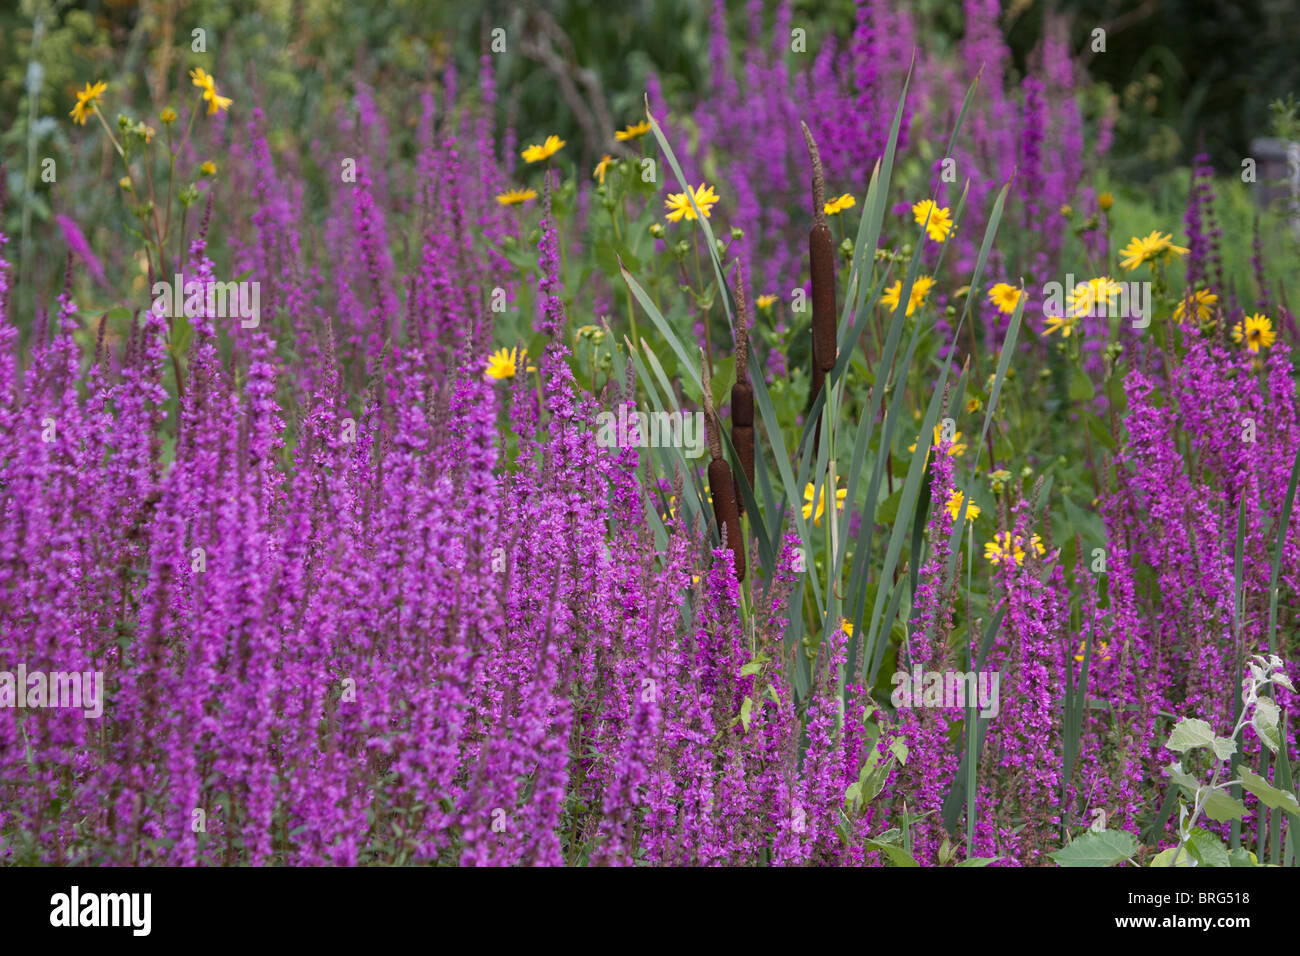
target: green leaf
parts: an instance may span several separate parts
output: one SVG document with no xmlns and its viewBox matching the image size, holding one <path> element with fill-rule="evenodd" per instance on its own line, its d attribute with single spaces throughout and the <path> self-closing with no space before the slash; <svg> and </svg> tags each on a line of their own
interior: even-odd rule
<svg viewBox="0 0 1300 956">
<path fill-rule="evenodd" d="M 1217 757 L 1221 760 L 1227 760 L 1233 756 L 1237 751 L 1237 747 L 1234 739 L 1215 736 L 1211 745 Z"/>
<path fill-rule="evenodd" d="M 740 718 L 745 730 L 749 729 L 752 717 L 753 701 L 750 697 L 746 697 L 743 702 L 740 711 Z"/>
<path fill-rule="evenodd" d="M 1184 771 L 1182 763 L 1175 762 L 1169 764 L 1169 779 L 1183 787 L 1187 787 L 1188 792 L 1191 792 L 1193 796 L 1201 787 L 1201 782 Z"/>
<path fill-rule="evenodd" d="M 1094 412 L 1083 410 L 1081 415 L 1090 433 L 1103 446 L 1113 451 L 1117 448 L 1116 442 L 1103 421 Z"/>
<path fill-rule="evenodd" d="M 893 525 L 896 521 L 903 496 L 904 489 L 900 486 L 895 492 L 887 497 L 880 505 L 876 513 L 876 521 L 881 524 L 888 525 Z"/>
<path fill-rule="evenodd" d="M 1226 867 L 1231 866 L 1227 849 L 1218 837 L 1199 827 L 1194 827 L 1189 837 L 1187 847 L 1201 865 L 1211 867 Z"/>
<path fill-rule="evenodd" d="M 1090 379 L 1082 369 L 1076 367 L 1073 371 L 1068 388 L 1068 397 L 1072 400 L 1091 400 L 1095 395 L 1095 389 Z"/>
<path fill-rule="evenodd" d="M 1246 814 L 1246 807 L 1239 801 L 1233 798 L 1225 791 L 1217 788 L 1208 791 L 1204 801 L 1203 808 L 1206 814 L 1212 819 L 1219 822 L 1226 822 L 1233 819 L 1241 820 Z"/>
<path fill-rule="evenodd" d="M 1238 847 L 1228 853 L 1230 867 L 1254 867 L 1258 865 L 1256 856 L 1242 847 Z"/>
<path fill-rule="evenodd" d="M 1176 845 L 1159 852 L 1151 861 L 1149 867 L 1169 867 L 1173 865 L 1174 858 L 1180 848 Z M 1185 850 L 1178 857 L 1177 867 L 1192 867 L 1195 862 L 1190 853 Z"/>
<path fill-rule="evenodd" d="M 1049 854 L 1061 867 L 1109 867 L 1127 859 L 1136 851 L 1137 842 L 1133 835 L 1122 830 L 1105 830 L 1098 832 L 1088 832 L 1077 838 L 1065 847 Z"/>
<path fill-rule="evenodd" d="M 1272 699 L 1265 697 L 1259 697 L 1256 702 L 1255 713 L 1251 721 L 1252 725 L 1261 739 L 1269 748 L 1272 752 L 1276 753 L 1281 745 L 1281 737 L 1278 729 L 1279 709 L 1277 705 Z"/>
<path fill-rule="evenodd" d="M 1000 857 L 973 857 L 961 861 L 956 864 L 957 867 L 984 867 L 1000 859 Z"/>
<path fill-rule="evenodd" d="M 1167 744 L 1168 749 L 1180 752 L 1185 752 L 1191 749 L 1212 745 L 1215 735 L 1210 725 L 1203 720 L 1196 718 L 1182 718 L 1174 728 Z"/>
<path fill-rule="evenodd" d="M 748 662 L 741 668 L 740 675 L 742 677 L 752 676 L 760 672 L 769 659 L 765 654 L 760 656 Z"/>
<path fill-rule="evenodd" d="M 912 855 L 903 849 L 891 843 L 887 843 L 876 840 L 868 840 L 863 844 L 866 849 L 874 849 L 883 852 L 886 856 L 895 866 L 908 867 L 918 867 L 919 865 Z"/>
<path fill-rule="evenodd" d="M 1300 813 L 1300 805 L 1294 795 L 1274 787 L 1265 779 L 1244 766 L 1238 769 L 1243 786 L 1258 798 L 1260 802 L 1271 809 L 1280 808 L 1289 813 Z"/>
<path fill-rule="evenodd" d="M 889 743 L 889 749 L 897 758 L 900 764 L 905 767 L 909 752 L 907 746 L 900 738 L 896 738 Z"/>
</svg>

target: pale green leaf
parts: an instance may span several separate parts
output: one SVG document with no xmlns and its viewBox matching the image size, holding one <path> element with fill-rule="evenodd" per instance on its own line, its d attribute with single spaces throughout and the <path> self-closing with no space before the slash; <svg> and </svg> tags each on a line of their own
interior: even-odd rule
<svg viewBox="0 0 1300 956">
<path fill-rule="evenodd" d="M 1206 721 L 1196 718 L 1182 718 L 1174 728 L 1167 744 L 1168 749 L 1179 752 L 1183 752 L 1200 747 L 1211 746 L 1215 738 L 1213 730 Z"/>
<path fill-rule="evenodd" d="M 1137 842 L 1132 834 L 1121 830 L 1106 830 L 1098 832 L 1088 832 L 1075 839 L 1067 846 L 1048 855 L 1063 867 L 1105 867 L 1112 866 L 1129 858 L 1135 851 Z"/>
</svg>

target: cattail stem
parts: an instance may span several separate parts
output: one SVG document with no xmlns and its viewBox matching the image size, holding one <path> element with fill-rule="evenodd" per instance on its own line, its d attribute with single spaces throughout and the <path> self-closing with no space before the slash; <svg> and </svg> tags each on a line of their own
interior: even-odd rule
<svg viewBox="0 0 1300 956">
<path fill-rule="evenodd" d="M 741 276 L 738 268 L 737 277 L 737 297 L 738 319 L 735 357 L 736 363 L 736 381 L 731 390 L 732 439 L 742 471 L 752 492 L 755 486 L 754 393 L 750 383 L 747 364 L 748 358 L 748 327 L 750 319 Z M 739 487 L 739 476 L 737 476 L 735 496 L 739 513 L 743 515 L 745 510 L 744 500 Z"/>
<path fill-rule="evenodd" d="M 837 355 L 837 329 L 835 295 L 835 271 L 833 242 L 830 230 L 826 222 L 824 174 L 817 146 L 806 124 L 801 122 L 801 126 L 810 157 L 813 173 L 812 187 L 814 207 L 814 224 L 809 234 L 809 248 L 812 301 L 812 370 L 813 388 L 809 401 L 814 401 L 824 387 L 826 374 L 834 368 Z M 814 450 L 819 446 L 819 433 L 814 430 Z"/>
</svg>

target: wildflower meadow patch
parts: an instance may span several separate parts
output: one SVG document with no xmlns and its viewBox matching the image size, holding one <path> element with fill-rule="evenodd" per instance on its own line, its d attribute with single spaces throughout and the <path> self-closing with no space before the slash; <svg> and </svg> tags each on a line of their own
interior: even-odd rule
<svg viewBox="0 0 1300 956">
<path fill-rule="evenodd" d="M 462 866 L 1295 867 L 1300 846 L 1296 680 L 1300 679 L 1300 435 L 1292 178 L 1259 182 L 1217 137 L 1137 155 L 1132 113 L 1160 111 L 1160 87 L 1114 88 L 1104 74 L 1152 11 L 1103 20 L 1031 3 L 700 3 L 671 45 L 630 26 L 620 44 L 566 4 L 429 15 L 396 3 L 394 32 L 371 11 L 311 2 L 223 14 L 207 0 L 125 20 L 111 3 L 95 14 L 25 2 L 0 87 L 16 95 L 0 181 L 0 864 L 19 866 Z M 57 926 L 110 926 L 145 934 L 166 907 L 64 879 Z M 1296 104 L 1279 88 L 1251 120 L 1282 143 L 1300 142 Z M 641 72 L 616 84 L 612 55 Z M 1123 173 L 1144 156 L 1159 177 Z"/>
</svg>

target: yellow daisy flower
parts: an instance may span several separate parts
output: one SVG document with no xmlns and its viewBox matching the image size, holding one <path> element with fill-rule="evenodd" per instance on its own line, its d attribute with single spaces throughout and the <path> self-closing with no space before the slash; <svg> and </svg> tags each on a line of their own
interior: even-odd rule
<svg viewBox="0 0 1300 956">
<path fill-rule="evenodd" d="M 84 90 L 76 92 L 77 102 L 70 114 L 79 125 L 85 125 L 89 115 L 93 108 L 107 88 L 106 82 L 97 81 L 93 84 L 86 83 Z"/>
<path fill-rule="evenodd" d="M 496 200 L 500 205 L 507 206 L 519 204 L 537 198 L 538 194 L 535 190 L 530 188 L 526 189 L 511 189 L 495 196 Z"/>
<path fill-rule="evenodd" d="M 210 161 L 206 161 L 200 165 L 200 172 L 201 176 L 213 176 L 216 172 L 216 166 L 214 162 Z"/>
<path fill-rule="evenodd" d="M 988 297 L 1001 313 L 1009 315 L 1013 313 L 1023 294 L 1019 288 L 1005 283 L 997 283 L 988 291 Z"/>
<path fill-rule="evenodd" d="M 827 216 L 836 215 L 852 207 L 856 204 L 856 199 L 850 194 L 846 193 L 824 204 L 824 211 Z"/>
<path fill-rule="evenodd" d="M 953 491 L 950 495 L 946 504 L 946 508 L 952 521 L 956 521 L 961 511 L 964 501 L 964 495 L 959 491 Z M 972 522 L 981 514 L 981 509 L 972 501 L 966 507 L 966 518 L 968 522 Z"/>
<path fill-rule="evenodd" d="M 761 310 L 766 310 L 772 307 L 777 300 L 777 296 L 768 294 L 770 295 L 759 295 L 756 300 L 757 307 Z"/>
<path fill-rule="evenodd" d="M 516 348 L 512 350 L 502 348 L 490 355 L 485 371 L 485 377 L 498 380 L 514 377 L 520 365 L 524 365 L 526 361 L 526 349 Z M 527 371 L 535 371 L 535 366 L 527 365 Z"/>
<path fill-rule="evenodd" d="M 615 133 L 616 140 L 621 142 L 638 139 L 651 131 L 652 127 L 648 121 L 643 121 L 627 126 L 626 128 Z"/>
<path fill-rule="evenodd" d="M 536 144 L 528 146 L 521 154 L 522 158 L 528 163 L 540 162 L 551 157 L 566 145 L 565 141 L 554 135 L 549 135 L 543 144 Z"/>
<path fill-rule="evenodd" d="M 192 80 L 193 85 L 202 89 L 206 92 L 210 92 L 215 90 L 215 79 L 201 68 L 194 68 L 189 74 Z"/>
<path fill-rule="evenodd" d="M 1098 195 L 1097 200 L 1099 208 L 1104 212 L 1109 211 L 1113 204 L 1114 200 L 1113 194 L 1108 191 Z"/>
<path fill-rule="evenodd" d="M 1075 289 L 1071 291 L 1068 314 L 1073 317 L 1092 315 L 1103 305 L 1107 307 L 1114 305 L 1122 290 L 1122 286 L 1108 276 L 1101 276 L 1076 285 Z"/>
<path fill-rule="evenodd" d="M 1205 322 L 1210 318 L 1212 310 L 1217 303 L 1217 295 L 1206 290 L 1196 290 L 1191 296 L 1180 301 L 1175 310 L 1173 316 L 1176 322 L 1181 324 L 1188 316 L 1189 312 L 1194 315 L 1198 322 Z M 1190 304 L 1190 309 L 1185 308 Z"/>
<path fill-rule="evenodd" d="M 605 181 L 606 172 L 612 161 L 612 156 L 608 154 L 604 154 L 593 171 L 593 177 L 598 179 L 599 183 L 603 185 Z"/>
<path fill-rule="evenodd" d="M 911 316 L 917 308 L 924 304 L 927 295 L 935 282 L 931 276 L 917 276 L 910 291 L 906 312 L 906 316 Z M 897 280 L 881 295 L 881 303 L 893 310 L 898 307 L 902 284 L 902 280 Z"/>
<path fill-rule="evenodd" d="M 1023 548 L 1017 540 L 1013 548 L 1009 531 L 995 535 L 993 540 L 986 543 L 984 547 L 984 557 L 993 564 L 1002 564 L 1010 561 L 1013 557 L 1016 565 L 1023 564 L 1025 553 Z"/>
<path fill-rule="evenodd" d="M 1172 234 L 1164 234 L 1153 230 L 1147 237 L 1133 237 L 1127 245 L 1119 252 L 1122 257 L 1121 266 L 1127 271 L 1133 271 L 1141 265 L 1154 262 L 1159 259 L 1167 264 L 1173 256 L 1183 256 L 1190 250 L 1172 244 Z"/>
<path fill-rule="evenodd" d="M 967 448 L 967 444 L 961 441 L 963 432 L 958 431 L 954 431 L 953 436 L 953 442 L 947 453 L 951 457 L 959 456 L 965 452 Z M 933 431 L 933 447 L 938 448 L 941 442 L 941 438 L 942 430 L 940 425 L 935 425 Z M 916 441 L 907 447 L 909 452 L 914 452 L 916 448 Z M 927 452 L 927 462 L 928 460 L 928 450 Z"/>
<path fill-rule="evenodd" d="M 912 207 L 915 222 L 919 225 L 925 224 L 927 236 L 933 241 L 938 242 L 945 241 L 953 227 L 953 223 L 949 207 L 938 207 L 934 200 L 926 199 L 916 203 Z"/>
<path fill-rule="evenodd" d="M 813 483 L 807 483 L 805 489 L 802 510 L 803 518 L 806 520 L 814 514 L 814 497 L 815 491 Z M 821 519 L 824 509 L 826 496 L 823 489 L 816 502 L 816 510 L 814 520 L 816 526 L 820 526 Z M 844 501 L 847 494 L 847 489 L 836 489 L 836 511 L 843 511 Z"/>
<path fill-rule="evenodd" d="M 203 98 L 208 102 L 208 115 L 213 115 L 222 110 L 228 109 L 233 102 L 231 98 L 218 95 L 215 88 L 209 93 L 205 93 Z"/>
<path fill-rule="evenodd" d="M 215 78 L 200 68 L 195 68 L 189 73 L 193 85 L 203 90 L 202 100 L 208 103 L 208 114 L 213 115 L 221 110 L 228 109 L 232 102 L 231 98 L 220 96 L 217 91 L 215 84 Z"/>
<path fill-rule="evenodd" d="M 669 195 L 665 202 L 665 206 L 669 211 L 666 216 L 669 221 L 678 222 L 684 218 L 692 221 L 696 219 L 695 212 L 686 193 L 677 193 Z M 692 191 L 695 202 L 706 219 L 711 217 L 711 207 L 719 201 L 719 197 L 712 186 L 705 186 L 702 182 L 699 187 Z"/>
<path fill-rule="evenodd" d="M 1244 322 L 1237 323 L 1232 330 L 1232 336 L 1235 342 L 1241 343 L 1244 339 L 1247 346 L 1252 353 L 1258 353 L 1261 347 L 1268 348 L 1276 341 L 1276 332 L 1273 330 L 1271 320 L 1263 314 L 1258 313 L 1245 317 Z"/>
<path fill-rule="evenodd" d="M 1044 337 L 1056 331 L 1060 330 L 1063 338 L 1067 338 L 1072 334 L 1073 326 L 1077 320 L 1077 316 L 1068 316 L 1064 317 L 1051 315 L 1046 315 L 1045 320 L 1046 327 L 1041 334 Z"/>
</svg>

